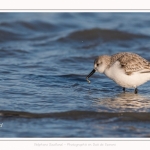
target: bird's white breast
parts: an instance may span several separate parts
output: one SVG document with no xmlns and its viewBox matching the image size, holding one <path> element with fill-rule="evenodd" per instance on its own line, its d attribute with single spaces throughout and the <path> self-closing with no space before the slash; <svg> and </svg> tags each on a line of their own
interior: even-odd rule
<svg viewBox="0 0 150 150">
<path fill-rule="evenodd" d="M 124 70 L 125 69 L 121 68 L 120 63 L 119 61 L 116 61 L 113 65 L 105 70 L 105 72 L 104 72 L 106 76 L 107 76 L 113 80 L 119 85 L 123 87 L 130 88 L 135 88 L 144 83 L 148 81 L 149 79 L 150 81 L 150 73 L 146 73 L 134 72 L 130 74 L 132 75 L 127 75 Z"/>
</svg>

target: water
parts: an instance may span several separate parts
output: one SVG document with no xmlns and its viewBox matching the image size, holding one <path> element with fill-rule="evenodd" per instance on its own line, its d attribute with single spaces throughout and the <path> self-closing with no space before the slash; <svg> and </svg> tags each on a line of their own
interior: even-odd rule
<svg viewBox="0 0 150 150">
<path fill-rule="evenodd" d="M 132 89 L 128 89 L 126 93 L 123 93 L 121 88 L 112 81 L 103 75 L 96 73 L 90 79 L 92 84 L 88 84 L 85 78 L 93 68 L 93 62 L 96 56 L 104 54 L 112 54 L 125 51 L 134 52 L 150 60 L 150 13 L 0 13 L 0 105 L 0 137 L 93 137 L 109 137 L 113 138 L 118 137 L 150 137 L 150 83 L 150 81 L 139 87 L 139 92 L 136 96 Z"/>
</svg>

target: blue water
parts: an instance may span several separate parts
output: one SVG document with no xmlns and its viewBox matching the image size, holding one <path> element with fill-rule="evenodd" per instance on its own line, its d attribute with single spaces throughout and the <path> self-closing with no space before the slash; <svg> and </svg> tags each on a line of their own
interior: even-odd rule
<svg viewBox="0 0 150 150">
<path fill-rule="evenodd" d="M 133 52 L 138 54 L 150 61 L 150 13 L 59 13 L 42 13 L 0 13 L 0 105 L 0 137 L 88 137 L 115 137 L 150 137 L 150 81 L 138 88 L 139 92 L 136 96 L 133 89 L 127 89 L 127 93 L 123 93 L 122 88 L 106 77 L 97 73 L 90 78 L 91 84 L 87 84 L 86 77 L 93 68 L 94 59 L 99 55 L 107 54 L 110 55 L 123 51 Z"/>
</svg>

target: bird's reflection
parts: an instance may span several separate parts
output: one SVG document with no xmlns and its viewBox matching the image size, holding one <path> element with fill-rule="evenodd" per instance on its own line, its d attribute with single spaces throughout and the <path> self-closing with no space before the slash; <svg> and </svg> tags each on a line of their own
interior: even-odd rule
<svg viewBox="0 0 150 150">
<path fill-rule="evenodd" d="M 112 97 L 98 98 L 94 100 L 96 101 L 94 101 L 97 106 L 100 106 L 107 109 L 107 110 L 118 111 L 127 111 L 125 112 L 129 111 L 144 112 L 148 111 L 149 113 L 150 109 L 150 97 L 138 94 L 137 94 L 126 92 L 127 93 L 122 93 L 114 96 Z"/>
</svg>

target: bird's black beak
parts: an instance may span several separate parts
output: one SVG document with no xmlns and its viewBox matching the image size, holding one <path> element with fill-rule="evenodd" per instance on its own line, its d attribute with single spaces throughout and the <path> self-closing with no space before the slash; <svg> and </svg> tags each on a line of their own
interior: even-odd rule
<svg viewBox="0 0 150 150">
<path fill-rule="evenodd" d="M 90 80 L 89 79 L 96 71 L 97 70 L 93 69 L 86 78 L 87 82 L 90 83 Z"/>
</svg>

